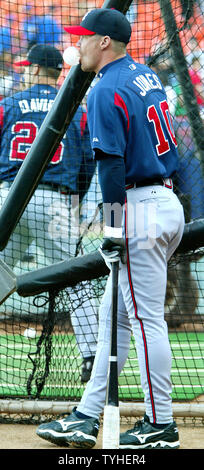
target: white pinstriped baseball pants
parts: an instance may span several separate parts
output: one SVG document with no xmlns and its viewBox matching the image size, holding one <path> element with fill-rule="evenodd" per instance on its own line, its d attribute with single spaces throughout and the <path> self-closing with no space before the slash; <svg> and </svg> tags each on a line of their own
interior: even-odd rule
<svg viewBox="0 0 204 470">
<path fill-rule="evenodd" d="M 164 319 L 164 309 L 167 274 L 167 262 L 177 247 L 181 239 L 184 226 L 184 220 L 183 209 L 177 197 L 172 190 L 159 186 L 150 186 L 142 188 L 128 190 L 126 207 L 124 219 L 124 235 L 126 239 L 128 258 L 126 265 L 120 263 L 118 305 L 118 369 L 119 375 L 128 356 L 131 334 L 133 333 L 135 339 L 140 371 L 141 383 L 143 389 L 146 412 L 152 423 L 168 423 L 172 421 L 171 379 L 171 352 L 168 337 L 167 325 Z M 109 349 L 111 322 L 111 274 L 110 274 L 99 312 L 99 327 L 98 346 L 91 378 L 87 385 L 77 410 L 87 415 L 98 418 L 103 409 L 105 403 Z"/>
</svg>

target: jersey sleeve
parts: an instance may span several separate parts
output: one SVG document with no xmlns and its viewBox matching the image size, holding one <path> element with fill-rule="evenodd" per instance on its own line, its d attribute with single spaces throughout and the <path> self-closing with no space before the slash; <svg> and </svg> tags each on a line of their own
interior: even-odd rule
<svg viewBox="0 0 204 470">
<path fill-rule="evenodd" d="M 96 149 L 100 149 L 101 151 L 110 155 L 114 155 L 124 157 L 126 150 L 127 135 L 128 129 L 128 112 L 125 104 L 121 96 L 110 88 L 99 88 L 98 90 L 94 90 L 90 97 L 88 104 L 88 118 L 89 122 L 91 143 L 93 151 Z"/>
</svg>

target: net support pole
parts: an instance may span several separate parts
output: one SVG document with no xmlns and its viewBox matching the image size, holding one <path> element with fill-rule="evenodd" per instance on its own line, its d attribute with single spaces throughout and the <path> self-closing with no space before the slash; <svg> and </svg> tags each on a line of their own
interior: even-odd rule
<svg viewBox="0 0 204 470">
<path fill-rule="evenodd" d="M 174 64 L 175 72 L 178 78 L 181 88 L 185 106 L 191 127 L 193 139 L 196 147 L 196 156 L 200 161 L 203 177 L 204 175 L 204 125 L 200 113 L 193 87 L 188 70 L 187 64 L 182 47 L 179 35 L 179 32 L 174 15 L 171 2 L 168 0 L 159 0 L 161 12 L 165 26 L 168 42 L 170 45 Z"/>
<path fill-rule="evenodd" d="M 73 407 L 77 406 L 78 402 L 53 401 L 45 400 L 30 400 L 23 399 L 19 400 L 11 399 L 0 399 L 0 414 L 20 414 L 52 415 L 56 415 L 64 413 L 70 413 L 73 411 Z M 204 418 L 204 403 L 202 402 L 198 403 L 194 402 L 190 403 L 178 403 L 174 402 L 172 406 L 173 412 L 173 417 L 191 417 Z M 131 402 L 119 402 L 120 414 L 121 417 L 138 417 L 143 416 L 145 412 L 145 408 L 144 403 L 138 402 L 133 403 Z"/>
</svg>

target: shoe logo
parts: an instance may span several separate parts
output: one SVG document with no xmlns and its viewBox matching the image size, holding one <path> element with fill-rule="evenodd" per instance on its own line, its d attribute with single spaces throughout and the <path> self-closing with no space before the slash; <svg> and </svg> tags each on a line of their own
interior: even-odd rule
<svg viewBox="0 0 204 470">
<path fill-rule="evenodd" d="M 63 420 L 57 420 L 58 424 L 59 422 L 62 427 L 63 431 L 65 431 L 71 426 L 75 424 L 80 424 L 84 423 L 84 420 L 81 421 L 77 420 L 78 421 L 73 421 L 67 422 Z"/>
<path fill-rule="evenodd" d="M 163 433 L 163 430 L 159 430 L 161 431 L 153 432 L 152 432 L 148 434 L 140 434 L 139 435 L 140 431 L 134 432 L 136 433 L 131 433 L 131 435 L 136 436 L 134 437 L 138 437 L 137 438 L 141 444 L 145 443 L 149 436 L 150 437 L 155 436 L 160 434 Z"/>
</svg>

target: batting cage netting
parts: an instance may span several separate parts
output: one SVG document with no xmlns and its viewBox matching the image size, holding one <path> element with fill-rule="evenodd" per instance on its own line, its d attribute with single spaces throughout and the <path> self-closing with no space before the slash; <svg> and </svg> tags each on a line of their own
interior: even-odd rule
<svg viewBox="0 0 204 470">
<path fill-rule="evenodd" d="M 66 78 L 72 71 L 76 58 L 75 53 L 78 37 L 67 35 L 63 26 L 79 23 L 87 11 L 97 7 L 124 5 L 125 12 L 132 26 L 132 34 L 128 51 L 136 61 L 148 64 L 159 76 L 165 86 L 179 150 L 179 170 L 174 182 L 174 187 L 184 207 L 186 224 L 200 221 L 200 235 L 192 234 L 190 245 L 184 243 L 182 250 L 178 251 L 169 263 L 165 311 L 172 351 L 172 393 L 175 415 L 203 419 L 204 413 L 204 229 L 204 136 L 203 128 L 204 110 L 204 6 L 203 0 L 140 0 L 129 2 L 105 2 L 98 0 L 45 0 L 41 1 L 1 0 L 0 55 L 0 124 L 1 128 L 0 179 L 0 203 L 2 208 L 9 195 L 12 185 L 39 131 L 42 124 Z M 71 405 L 79 401 L 91 371 L 96 349 L 98 325 L 98 311 L 108 272 L 97 252 L 103 235 L 103 208 L 97 172 L 92 156 L 86 119 L 86 99 L 91 87 L 95 85 L 97 78 L 93 76 L 69 126 L 65 128 L 57 149 L 43 171 L 39 182 L 5 245 L 1 250 L 0 257 L 17 275 L 17 289 L 0 306 L 0 408 L 2 419 L 21 415 L 29 419 L 40 419 L 44 416 L 69 411 Z M 128 359 L 119 379 L 119 398 L 123 412 L 128 415 L 141 414 L 143 398 L 135 344 L 133 337 Z M 64 62 L 58 73 L 41 76 L 41 87 L 29 93 L 32 84 L 29 76 L 25 77 L 23 64 L 32 48 L 39 44 L 54 45 L 64 56 Z M 144 92 L 149 83 L 141 80 L 140 87 Z M 44 153 L 49 142 L 44 141 Z M 23 200 L 23 191 L 17 196 Z"/>
</svg>

